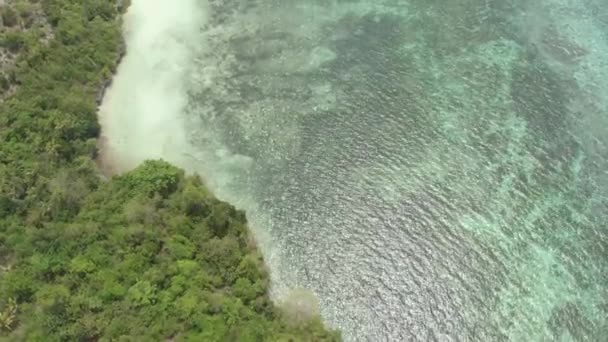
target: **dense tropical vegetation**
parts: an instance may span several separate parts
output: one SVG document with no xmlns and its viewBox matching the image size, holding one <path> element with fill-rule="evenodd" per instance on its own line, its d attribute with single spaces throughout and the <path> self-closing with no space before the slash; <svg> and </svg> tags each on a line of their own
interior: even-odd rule
<svg viewBox="0 0 608 342">
<path fill-rule="evenodd" d="M 156 340 L 211 341 L 302 341 L 338 340 L 340 336 L 326 330 L 318 319 L 295 320 L 273 305 L 267 295 L 268 278 L 261 258 L 249 234 L 244 213 L 213 197 L 196 176 L 185 176 L 182 171 L 162 161 L 148 161 L 135 170 L 106 181 L 101 178 L 94 162 L 99 128 L 96 119 L 96 101 L 101 85 L 112 75 L 122 47 L 119 26 L 120 11 L 113 0 L 32 0 L 10 2 L 1 9 L 3 27 L 0 39 L 0 48 L 15 56 L 15 62 L 2 70 L 0 82 L 5 95 L 12 91 L 0 104 L 0 340 L 15 341 L 152 341 Z"/>
</svg>

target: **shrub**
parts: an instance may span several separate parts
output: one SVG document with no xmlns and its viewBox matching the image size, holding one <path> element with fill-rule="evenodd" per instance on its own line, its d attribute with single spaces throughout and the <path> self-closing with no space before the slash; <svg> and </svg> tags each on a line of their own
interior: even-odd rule
<svg viewBox="0 0 608 342">
<path fill-rule="evenodd" d="M 0 7 L 0 16 L 2 20 L 3 25 L 7 27 L 12 27 L 16 26 L 19 22 L 19 18 L 18 15 L 14 9 L 13 10 L 10 6 L 4 5 L 6 6 Z"/>
<path fill-rule="evenodd" d="M 15 53 L 19 52 L 23 47 L 25 43 L 25 38 L 23 34 L 16 32 L 9 32 L 5 34 L 0 39 L 0 46 L 7 48 L 10 52 Z"/>
</svg>

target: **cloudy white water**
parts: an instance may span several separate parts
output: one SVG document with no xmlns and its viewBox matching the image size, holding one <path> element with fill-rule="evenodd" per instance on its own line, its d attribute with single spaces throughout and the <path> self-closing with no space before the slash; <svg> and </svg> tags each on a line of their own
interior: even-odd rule
<svg viewBox="0 0 608 342">
<path fill-rule="evenodd" d="M 200 44 L 200 27 L 208 20 L 208 11 L 195 0 L 180 0 L 179 7 L 166 0 L 135 1 L 124 18 L 124 34 L 127 46 L 127 52 L 120 65 L 111 87 L 107 90 L 100 111 L 99 119 L 104 132 L 102 135 L 104 159 L 117 170 L 130 169 L 145 159 L 154 158 L 162 158 L 181 165 L 188 145 L 183 121 L 185 109 L 188 103 L 186 78 L 192 73 L 191 65 L 194 59 L 205 47 Z"/>
<path fill-rule="evenodd" d="M 147 158 L 162 158 L 202 175 L 218 196 L 245 209 L 271 269 L 274 293 L 278 298 L 293 288 L 306 287 L 318 295 L 324 320 L 341 330 L 346 341 L 422 340 L 539 341 L 553 340 L 602 341 L 608 336 L 608 67 L 608 5 L 598 0 L 471 0 L 437 1 L 419 0 L 197 1 L 135 0 L 125 18 L 126 55 L 100 109 L 105 163 L 120 172 Z"/>
</svg>

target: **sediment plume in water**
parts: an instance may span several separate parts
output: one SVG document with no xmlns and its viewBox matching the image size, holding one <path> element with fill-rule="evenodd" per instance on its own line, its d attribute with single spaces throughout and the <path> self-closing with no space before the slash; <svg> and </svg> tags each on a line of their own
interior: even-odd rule
<svg viewBox="0 0 608 342">
<path fill-rule="evenodd" d="M 183 116 L 188 100 L 185 80 L 191 71 L 189 67 L 197 53 L 206 47 L 197 38 L 207 19 L 207 13 L 203 2 L 192 0 L 173 2 L 161 0 L 133 0 L 124 18 L 124 37 L 126 44 L 126 53 L 121 62 L 112 83 L 106 92 L 99 110 L 99 121 L 102 129 L 100 154 L 102 167 L 108 173 L 117 173 L 133 168 L 146 159 L 163 159 L 190 170 L 192 169 L 184 156 L 191 148 L 186 140 L 185 127 Z"/>
</svg>

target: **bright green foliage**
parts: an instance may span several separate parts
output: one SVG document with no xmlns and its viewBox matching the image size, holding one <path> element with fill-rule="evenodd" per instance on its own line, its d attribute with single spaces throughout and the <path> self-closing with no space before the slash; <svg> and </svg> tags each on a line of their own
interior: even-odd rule
<svg viewBox="0 0 608 342">
<path fill-rule="evenodd" d="M 95 100 L 103 80 L 107 79 L 115 68 L 121 42 L 118 17 L 113 0 L 40 0 L 54 31 L 54 39 L 46 45 L 41 43 L 35 31 L 2 38 L 2 43 L 14 39 L 21 54 L 16 68 L 9 73 L 18 87 L 15 94 L 0 104 L 0 341 L 161 341 L 169 339 L 180 341 L 330 341 L 339 339 L 337 335 L 326 331 L 318 319 L 296 325 L 274 307 L 267 295 L 268 280 L 260 255 L 251 244 L 244 213 L 213 197 L 197 177 L 186 177 L 182 171 L 162 161 L 148 161 L 133 171 L 103 182 L 92 159 L 96 154 L 95 142 L 98 132 Z M 33 15 L 26 5 L 18 11 L 23 18 Z"/>
<path fill-rule="evenodd" d="M 95 152 L 95 139 L 100 131 L 96 119 L 96 97 L 102 81 L 111 75 L 119 55 L 120 39 L 119 21 L 106 21 L 97 16 L 88 21 L 83 19 L 83 2 L 75 0 L 43 0 L 42 5 L 47 11 L 54 30 L 55 39 L 44 45 L 39 38 L 41 33 L 34 30 L 3 35 L 0 44 L 21 51 L 20 59 L 11 74 L 12 83 L 18 84 L 18 91 L 0 106 L 0 202 L 3 207 L 8 206 L 20 214 L 30 216 L 30 223 L 40 227 L 46 219 L 54 219 L 52 210 L 40 206 L 53 196 L 49 181 L 57 175 L 57 169 L 62 168 L 70 174 L 68 183 L 75 179 L 74 174 L 85 179 L 85 183 L 96 182 L 91 180 L 96 171 L 90 164 L 90 158 Z M 60 189 L 63 185 L 54 188 Z"/>
<path fill-rule="evenodd" d="M 295 327 L 287 323 L 281 313 L 272 306 L 266 294 L 268 279 L 262 268 L 262 260 L 255 248 L 247 247 L 249 238 L 244 215 L 233 207 L 212 197 L 196 177 L 187 178 L 177 169 L 161 161 L 149 161 L 133 171 L 103 184 L 83 199 L 78 213 L 68 222 L 50 222 L 42 229 L 31 229 L 19 239 L 25 239 L 23 255 L 0 279 L 0 308 L 14 300 L 21 305 L 21 334 L 28 336 L 46 336 L 48 341 L 68 341 L 96 339 L 159 340 L 170 337 L 180 340 L 203 338 L 207 341 L 273 341 L 286 336 L 297 341 L 335 340 L 336 336 L 326 332 L 320 322 L 314 321 Z M 200 199 L 201 210 L 192 214 L 185 205 L 193 196 Z M 144 210 L 150 214 L 145 216 L 133 215 L 132 210 Z M 224 228 L 220 230 L 212 228 L 220 220 Z"/>
</svg>

